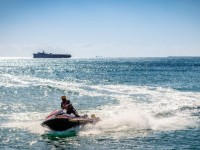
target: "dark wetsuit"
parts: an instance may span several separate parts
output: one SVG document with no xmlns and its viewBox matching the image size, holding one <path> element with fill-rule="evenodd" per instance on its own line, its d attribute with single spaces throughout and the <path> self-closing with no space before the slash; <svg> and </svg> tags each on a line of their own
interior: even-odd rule
<svg viewBox="0 0 200 150">
<path fill-rule="evenodd" d="M 67 114 L 71 114 L 71 113 L 74 114 L 76 117 L 80 117 L 77 112 L 74 108 L 70 102 L 70 100 L 63 101 L 61 102 L 61 107 L 62 109 L 66 109 L 68 111 L 66 112 Z M 67 109 L 64 107 L 67 106 Z M 68 105 L 68 106 L 67 105 Z"/>
</svg>

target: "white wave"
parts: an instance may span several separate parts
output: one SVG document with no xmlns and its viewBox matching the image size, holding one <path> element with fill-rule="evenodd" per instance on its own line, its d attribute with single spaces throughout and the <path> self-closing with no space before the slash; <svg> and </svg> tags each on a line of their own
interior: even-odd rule
<svg viewBox="0 0 200 150">
<path fill-rule="evenodd" d="M 106 104 L 100 107 L 95 110 L 89 110 L 89 113 L 94 113 L 101 118 L 100 122 L 94 126 L 86 126 L 85 131 L 81 131 L 82 134 L 87 133 L 87 134 L 111 132 L 125 132 L 143 130 L 175 130 L 184 129 L 188 127 L 197 127 L 200 121 L 199 122 L 198 116 L 193 115 L 200 110 L 194 109 L 200 106 L 200 93 L 196 92 L 182 92 L 172 89 L 168 88 L 156 87 L 140 86 L 126 85 L 93 85 L 93 86 L 81 83 L 66 82 L 39 78 L 27 76 L 21 77 L 8 75 L 4 75 L 4 79 L 10 79 L 9 82 L 12 86 L 16 86 L 11 82 L 18 82 L 18 85 L 25 86 L 48 86 L 59 89 L 63 90 L 67 90 L 76 92 L 83 96 L 94 97 L 96 96 L 109 99 L 114 99 L 119 103 L 111 104 Z M 33 119 L 36 123 L 41 119 Z M 30 121 L 24 120 L 25 123 Z M 27 124 L 27 128 L 29 128 L 29 124 Z M 15 117 L 14 120 L 19 120 Z M 23 119 L 22 122 L 23 126 Z"/>
<path fill-rule="evenodd" d="M 103 120 L 94 126 L 90 126 L 81 134 L 95 134 L 111 132 L 129 132 L 139 130 L 177 130 L 184 129 L 188 127 L 193 128 L 198 127 L 199 122 L 198 116 L 193 115 L 198 111 L 196 108 L 200 106 L 200 93 L 188 92 L 181 92 L 171 89 L 167 88 L 143 87 L 134 86 L 118 85 L 105 85 L 101 86 L 92 86 L 100 91 L 106 91 L 112 97 L 118 100 L 119 103 L 114 105 L 108 106 L 103 106 L 97 110 L 93 112 L 100 116 L 101 120 Z M 192 109 L 186 109 L 190 107 Z"/>
<path fill-rule="evenodd" d="M 23 87 L 38 86 L 42 86 L 48 88 L 55 88 L 61 90 L 75 92 L 73 93 L 79 92 L 83 93 L 79 87 L 78 84 L 72 82 L 60 81 L 48 79 L 40 78 L 29 76 L 18 76 L 7 74 L 2 74 L 0 77 L 1 81 L 0 86 L 7 87 Z"/>
<path fill-rule="evenodd" d="M 39 122 L 10 122 L 3 124 L 2 128 L 3 127 L 16 128 L 26 130 L 30 132 L 30 133 L 39 134 L 43 134 L 48 130 L 44 128 L 39 124 L 42 122 L 37 121 Z"/>
<path fill-rule="evenodd" d="M 26 113 L 14 113 L 7 116 L 10 120 L 9 122 L 2 124 L 2 127 L 6 127 L 13 128 L 23 129 L 27 130 L 32 133 L 37 134 L 42 134 L 46 132 L 47 130 L 48 129 L 44 128 L 40 125 L 42 121 L 45 117 L 48 114 L 44 113 L 33 112 L 31 112 Z"/>
</svg>

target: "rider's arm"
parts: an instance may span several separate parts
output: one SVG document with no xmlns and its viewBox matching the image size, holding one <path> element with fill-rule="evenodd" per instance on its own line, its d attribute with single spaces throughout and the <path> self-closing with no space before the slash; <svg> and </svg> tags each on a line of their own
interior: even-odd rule
<svg viewBox="0 0 200 150">
<path fill-rule="evenodd" d="M 64 109 L 65 109 L 65 104 L 64 106 L 62 102 L 61 104 L 61 108 Z"/>
</svg>

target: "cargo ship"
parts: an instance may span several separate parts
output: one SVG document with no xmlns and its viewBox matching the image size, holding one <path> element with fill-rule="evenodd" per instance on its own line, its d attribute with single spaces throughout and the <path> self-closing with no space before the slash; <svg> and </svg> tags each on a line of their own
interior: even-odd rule
<svg viewBox="0 0 200 150">
<path fill-rule="evenodd" d="M 33 53 L 33 58 L 69 58 L 72 56 L 69 54 L 58 54 L 46 53 L 43 51 L 44 52 Z"/>
</svg>

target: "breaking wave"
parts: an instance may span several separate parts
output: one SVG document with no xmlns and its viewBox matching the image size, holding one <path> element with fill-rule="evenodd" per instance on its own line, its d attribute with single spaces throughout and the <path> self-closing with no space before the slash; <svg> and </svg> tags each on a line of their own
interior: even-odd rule
<svg viewBox="0 0 200 150">
<path fill-rule="evenodd" d="M 149 130 L 174 130 L 195 127 L 199 127 L 199 123 L 200 101 L 200 93 L 196 92 L 182 92 L 169 88 L 144 86 L 122 85 L 90 85 L 86 83 L 65 82 L 48 79 L 45 79 L 28 76 L 18 76 L 3 74 L 0 77 L 1 81 L 0 86 L 15 87 L 44 86 L 47 88 L 53 88 L 67 91 L 71 91 L 80 95 L 90 97 L 97 97 L 111 99 L 113 99 L 117 102 L 104 104 L 94 109 L 86 110 L 81 110 L 82 113 L 96 114 L 97 116 L 101 118 L 101 121 L 95 125 L 87 125 L 80 133 L 80 135 L 114 133 L 124 132 L 129 133 L 130 131 Z M 31 132 L 41 134 L 46 131 L 39 125 L 42 120 L 49 112 L 44 113 L 32 113 L 28 117 L 26 113 L 10 114 L 13 120 L 3 125 L 9 127 L 24 128 Z M 37 108 L 35 108 L 35 112 L 37 112 Z"/>
</svg>

